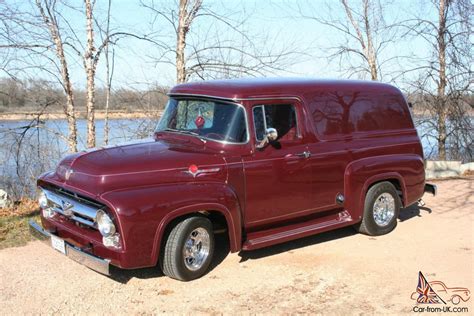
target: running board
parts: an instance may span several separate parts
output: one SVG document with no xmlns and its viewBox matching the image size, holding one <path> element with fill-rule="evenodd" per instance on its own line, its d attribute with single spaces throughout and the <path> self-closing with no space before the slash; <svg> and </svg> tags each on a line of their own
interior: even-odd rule
<svg viewBox="0 0 474 316">
<path fill-rule="evenodd" d="M 312 235 L 334 229 L 354 224 L 355 222 L 347 211 L 343 211 L 333 215 L 315 219 L 308 221 L 262 231 L 247 234 L 247 239 L 242 246 L 242 250 L 253 250 L 288 241 Z"/>
</svg>

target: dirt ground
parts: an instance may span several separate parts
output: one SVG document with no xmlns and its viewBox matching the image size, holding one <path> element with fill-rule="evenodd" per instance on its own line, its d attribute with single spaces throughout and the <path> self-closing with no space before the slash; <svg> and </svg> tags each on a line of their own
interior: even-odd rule
<svg viewBox="0 0 474 316">
<path fill-rule="evenodd" d="M 428 281 L 441 280 L 449 287 L 468 287 L 473 293 L 473 242 L 474 178 L 438 181 L 439 193 L 437 197 L 425 196 L 425 207 L 412 207 L 402 211 L 397 228 L 390 234 L 375 238 L 355 233 L 350 227 L 257 251 L 228 255 L 225 250 L 221 251 L 212 270 L 201 279 L 188 283 L 178 282 L 162 276 L 155 268 L 135 271 L 115 271 L 111 278 L 103 276 L 72 261 L 36 240 L 23 247 L 0 250 L 0 314 L 36 313 L 55 314 L 116 314 L 152 314 L 164 312 L 179 313 L 275 313 L 358 314 L 410 314 L 416 303 L 409 297 L 416 289 L 419 271 L 423 272 Z M 467 307 L 472 314 L 474 297 L 458 306 Z"/>
</svg>

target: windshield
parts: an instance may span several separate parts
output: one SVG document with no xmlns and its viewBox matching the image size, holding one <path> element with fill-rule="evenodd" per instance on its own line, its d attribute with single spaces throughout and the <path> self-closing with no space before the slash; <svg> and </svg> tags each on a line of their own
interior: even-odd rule
<svg viewBox="0 0 474 316">
<path fill-rule="evenodd" d="M 225 141 L 233 143 L 245 143 L 247 140 L 247 132 L 244 109 L 237 104 L 215 101 L 192 99 L 178 99 L 170 98 L 163 114 L 156 128 L 156 132 L 174 132 L 195 135 L 204 138 L 220 141 Z"/>
</svg>

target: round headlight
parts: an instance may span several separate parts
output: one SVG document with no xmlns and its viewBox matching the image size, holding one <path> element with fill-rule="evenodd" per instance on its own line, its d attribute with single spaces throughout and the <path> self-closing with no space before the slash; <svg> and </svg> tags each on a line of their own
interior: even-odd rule
<svg viewBox="0 0 474 316">
<path fill-rule="evenodd" d="M 96 215 L 96 220 L 98 228 L 101 234 L 106 237 L 113 235 L 116 231 L 116 229 L 111 219 L 104 211 L 100 210 L 99 210 Z"/>
<path fill-rule="evenodd" d="M 42 189 L 39 189 L 38 196 L 38 203 L 41 208 L 44 209 L 48 207 L 48 201 L 47 197 L 45 193 Z"/>
</svg>

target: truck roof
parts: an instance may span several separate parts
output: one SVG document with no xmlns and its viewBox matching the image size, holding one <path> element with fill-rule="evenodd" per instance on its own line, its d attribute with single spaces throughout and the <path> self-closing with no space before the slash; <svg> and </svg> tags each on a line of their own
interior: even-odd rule
<svg viewBox="0 0 474 316">
<path fill-rule="evenodd" d="M 321 90 L 334 90 L 355 89 L 383 91 L 395 93 L 401 93 L 398 89 L 388 84 L 373 81 L 353 80 L 312 79 L 312 78 L 250 78 L 246 79 L 237 79 L 215 80 L 181 84 L 173 87 L 169 93 L 170 96 L 183 95 L 192 95 L 207 96 L 217 98 L 233 100 L 243 100 L 247 99 L 289 96 L 294 96 L 303 97 L 305 93 Z"/>
</svg>

